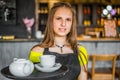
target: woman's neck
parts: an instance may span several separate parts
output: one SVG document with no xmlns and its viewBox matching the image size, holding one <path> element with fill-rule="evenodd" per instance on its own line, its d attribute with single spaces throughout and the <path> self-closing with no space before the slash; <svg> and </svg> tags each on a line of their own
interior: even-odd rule
<svg viewBox="0 0 120 80">
<path fill-rule="evenodd" d="M 66 43 L 66 37 L 55 37 L 55 44 L 59 45 L 59 46 L 67 44 Z"/>
</svg>

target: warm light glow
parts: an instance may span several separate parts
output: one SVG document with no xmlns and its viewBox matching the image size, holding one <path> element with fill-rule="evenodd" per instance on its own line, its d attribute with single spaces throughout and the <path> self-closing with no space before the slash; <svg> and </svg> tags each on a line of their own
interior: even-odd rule
<svg viewBox="0 0 120 80">
<path fill-rule="evenodd" d="M 110 11 L 111 15 L 115 15 L 116 13 L 117 12 L 113 9 Z"/>
<path fill-rule="evenodd" d="M 109 11 L 113 10 L 112 9 L 112 6 L 111 5 L 107 5 L 106 9 Z"/>
<path fill-rule="evenodd" d="M 108 12 L 105 8 L 103 11 L 104 16 L 105 15 L 109 14 L 108 13 Z"/>
<path fill-rule="evenodd" d="M 107 5 L 105 9 L 104 8 L 102 12 L 103 16 L 104 17 L 108 17 L 106 18 L 111 19 L 114 14 L 115 16 L 116 12 L 112 7 L 111 5 Z"/>
</svg>

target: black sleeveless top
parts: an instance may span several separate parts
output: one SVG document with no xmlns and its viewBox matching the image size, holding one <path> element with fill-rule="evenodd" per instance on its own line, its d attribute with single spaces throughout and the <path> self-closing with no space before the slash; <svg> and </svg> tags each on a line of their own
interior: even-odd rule
<svg viewBox="0 0 120 80">
<path fill-rule="evenodd" d="M 69 70 L 63 77 L 57 78 L 50 78 L 52 79 L 48 78 L 50 79 L 44 79 L 47 80 L 77 80 L 78 77 L 80 73 L 81 69 L 80 68 L 80 64 L 78 59 L 78 55 L 75 50 L 74 53 L 66 54 L 59 54 L 55 52 L 51 52 L 50 53 L 49 48 L 45 48 L 43 55 L 44 53 L 44 55 L 49 54 L 55 55 L 56 57 L 56 63 L 61 63 L 61 64 L 66 66 L 70 69 Z"/>
</svg>

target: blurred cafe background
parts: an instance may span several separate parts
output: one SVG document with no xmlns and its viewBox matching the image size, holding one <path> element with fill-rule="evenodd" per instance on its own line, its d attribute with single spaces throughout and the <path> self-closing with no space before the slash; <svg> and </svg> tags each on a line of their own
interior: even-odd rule
<svg viewBox="0 0 120 80">
<path fill-rule="evenodd" d="M 110 54 L 114 54 L 118 57 L 116 59 L 115 70 L 114 79 L 116 80 L 120 80 L 120 1 L 118 0 L 0 0 L 0 69 L 9 65 L 13 60 L 13 58 L 24 58 L 28 59 L 29 52 L 32 47 L 40 42 L 44 36 L 44 32 L 46 27 L 46 23 L 48 15 L 48 13 L 51 7 L 57 2 L 63 1 L 66 2 L 70 2 L 76 11 L 77 29 L 77 37 L 78 41 L 81 45 L 85 46 L 87 50 L 90 57 L 88 64 L 88 71 L 89 69 L 88 76 L 88 80 L 92 80 L 92 71 L 91 73 L 92 65 L 92 60 L 93 60 L 91 55 L 96 54 L 103 54 L 101 55 Z M 106 64 L 103 62 L 104 63 L 99 63 L 95 66 L 100 67 L 102 66 L 110 68 L 110 63 Z M 6 78 L 5 78 L 0 72 L 0 80 L 10 80 Z M 103 68 L 103 71 L 107 70 Z"/>
</svg>

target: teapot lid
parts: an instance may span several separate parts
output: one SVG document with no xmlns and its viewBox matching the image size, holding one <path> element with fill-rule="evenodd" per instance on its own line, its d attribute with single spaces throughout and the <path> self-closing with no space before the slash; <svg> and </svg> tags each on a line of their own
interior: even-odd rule
<svg viewBox="0 0 120 80">
<path fill-rule="evenodd" d="M 24 62 L 29 61 L 23 58 L 17 59 L 19 58 L 14 58 L 13 61 L 16 62 Z"/>
</svg>

